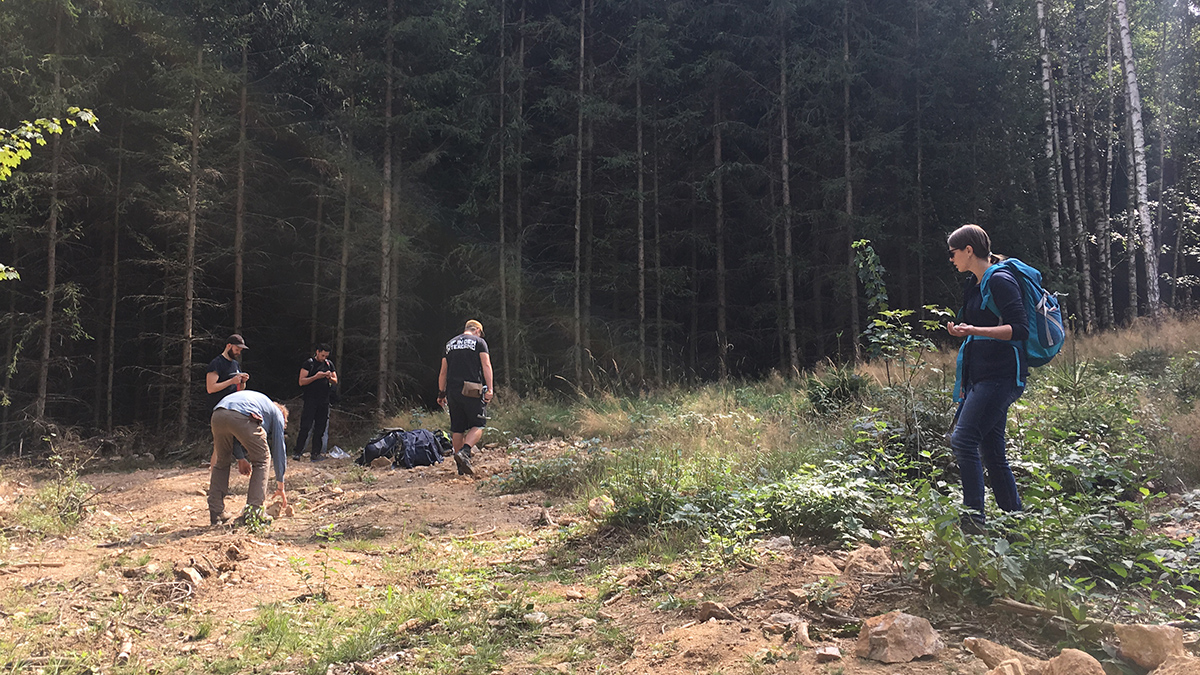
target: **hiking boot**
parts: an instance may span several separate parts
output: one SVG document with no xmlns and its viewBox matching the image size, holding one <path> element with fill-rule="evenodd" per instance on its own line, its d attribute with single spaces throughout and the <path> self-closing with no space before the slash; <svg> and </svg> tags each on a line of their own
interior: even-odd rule
<svg viewBox="0 0 1200 675">
<path fill-rule="evenodd" d="M 323 462 L 329 459 L 329 456 L 323 455 L 314 455 L 310 460 L 315 463 L 319 462 Z"/>
<path fill-rule="evenodd" d="M 222 512 L 218 514 L 214 514 L 210 512 L 210 525 L 214 526 L 226 524 L 233 519 L 233 516 L 227 512 Z"/>
<path fill-rule="evenodd" d="M 472 446 L 468 444 L 464 444 L 459 452 L 465 455 L 469 459 L 473 457 L 473 450 Z"/>
<path fill-rule="evenodd" d="M 986 536 L 988 531 L 984 523 L 972 516 L 965 515 L 960 518 L 960 529 L 966 535 L 973 535 Z"/>
<path fill-rule="evenodd" d="M 472 467 L 469 456 L 461 450 L 453 456 L 457 466 L 458 475 L 474 475 L 473 467 Z"/>
</svg>

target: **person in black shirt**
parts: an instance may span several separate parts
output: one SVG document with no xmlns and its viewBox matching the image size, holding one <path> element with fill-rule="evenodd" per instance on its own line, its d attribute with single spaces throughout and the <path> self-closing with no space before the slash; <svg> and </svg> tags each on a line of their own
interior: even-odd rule
<svg viewBox="0 0 1200 675">
<path fill-rule="evenodd" d="M 228 337 L 223 352 L 213 359 L 209 364 L 206 375 L 206 390 L 210 415 L 225 396 L 245 389 L 250 375 L 241 371 L 239 361 L 242 351 L 248 348 L 241 334 L 233 334 Z M 246 451 L 235 438 L 232 453 L 238 464 L 239 474 L 250 475 L 252 467 L 247 458 Z"/>
<path fill-rule="evenodd" d="M 485 406 L 494 396 L 493 373 L 482 324 L 475 320 L 468 320 L 465 325 L 464 332 L 448 341 L 442 358 L 438 381 L 439 389 L 438 402 L 441 407 L 449 409 L 454 454 L 459 474 L 474 475 L 470 460 L 473 447 L 477 446 L 482 437 L 486 417 Z"/>
<path fill-rule="evenodd" d="M 948 236 L 949 258 L 958 271 L 972 273 L 965 286 L 963 308 L 956 321 L 947 324 L 948 333 L 964 339 L 960 376 L 963 393 L 951 442 L 961 473 L 964 505 L 968 510 L 960 522 L 964 533 L 986 534 L 984 512 L 984 473 L 986 469 L 998 507 L 1007 512 L 1022 511 L 1022 505 L 1005 450 L 1005 429 L 1008 408 L 1022 395 L 1027 368 L 1023 341 L 1029 337 L 1028 320 L 1017 281 L 1006 269 L 995 270 L 989 278 L 988 289 L 999 315 L 983 305 L 980 284 L 985 273 L 998 259 L 991 255 L 990 237 L 978 225 L 964 225 Z"/>
<path fill-rule="evenodd" d="M 338 381 L 336 369 L 330 358 L 330 348 L 326 343 L 316 345 L 314 356 L 304 363 L 299 372 L 298 382 L 303 392 L 304 404 L 297 442 L 293 452 L 296 459 L 301 458 L 311 432 L 312 436 L 311 451 L 311 460 L 316 463 L 328 459 L 324 454 L 324 441 L 328 423 L 331 391 Z"/>
<path fill-rule="evenodd" d="M 228 336 L 223 352 L 213 359 L 208 366 L 206 377 L 206 391 L 208 395 L 210 411 L 215 408 L 223 397 L 236 391 L 245 389 L 249 374 L 240 371 L 239 359 L 243 350 L 248 348 L 240 333 Z"/>
</svg>

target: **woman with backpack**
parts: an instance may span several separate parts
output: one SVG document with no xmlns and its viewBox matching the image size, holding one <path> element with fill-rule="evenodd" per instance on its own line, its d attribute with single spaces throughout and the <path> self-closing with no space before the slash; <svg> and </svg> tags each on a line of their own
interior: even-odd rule
<svg viewBox="0 0 1200 675">
<path fill-rule="evenodd" d="M 1000 260 L 991 253 L 990 237 L 979 225 L 969 224 L 956 229 L 947 239 L 949 258 L 959 273 L 971 273 L 964 287 L 963 305 L 956 322 L 947 323 L 948 333 L 965 339 L 959 355 L 961 395 L 951 442 L 961 472 L 963 503 L 967 510 L 959 524 L 965 534 L 986 534 L 984 511 L 984 472 L 986 468 L 997 504 L 1005 512 L 1021 511 L 1022 507 L 1015 480 L 1006 457 L 1005 432 L 1008 408 L 1022 395 L 1028 367 L 1023 343 L 1029 336 L 1029 327 L 1020 285 L 1008 269 L 998 268 L 988 275 L 988 300 L 985 307 L 982 283 L 989 268 Z"/>
</svg>

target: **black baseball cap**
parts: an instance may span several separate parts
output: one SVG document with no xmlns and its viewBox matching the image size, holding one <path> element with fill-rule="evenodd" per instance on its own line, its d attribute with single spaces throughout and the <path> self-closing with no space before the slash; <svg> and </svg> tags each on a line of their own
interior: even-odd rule
<svg viewBox="0 0 1200 675">
<path fill-rule="evenodd" d="M 231 345 L 242 347 L 244 349 L 249 349 L 245 342 L 243 338 L 240 334 L 232 334 L 226 339 L 226 344 Z"/>
</svg>

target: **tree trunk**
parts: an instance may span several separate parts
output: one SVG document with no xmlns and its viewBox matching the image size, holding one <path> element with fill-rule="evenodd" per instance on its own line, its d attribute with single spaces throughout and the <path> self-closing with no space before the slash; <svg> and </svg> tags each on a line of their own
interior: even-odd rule
<svg viewBox="0 0 1200 675">
<path fill-rule="evenodd" d="M 664 351 L 663 300 L 662 250 L 659 185 L 659 152 L 657 124 L 651 126 L 654 131 L 653 140 L 653 208 L 655 291 L 655 330 L 656 334 L 655 357 L 655 383 L 661 387 L 664 381 Z M 657 120 L 657 107 L 654 107 L 655 119 Z"/>
<path fill-rule="evenodd" d="M 713 110 L 713 143 L 715 218 L 716 284 L 717 314 L 716 340 L 718 352 L 718 375 L 723 383 L 728 378 L 728 341 L 726 329 L 726 278 L 724 240 L 724 230 L 725 210 L 723 185 L 722 134 L 723 123 L 720 94 L 721 89 L 719 81 L 714 89 Z"/>
<path fill-rule="evenodd" d="M 1113 8 L 1111 0 L 1109 0 L 1106 28 L 1107 119 L 1102 137 L 1104 141 L 1104 162 L 1100 176 L 1101 183 L 1099 235 L 1100 239 L 1101 271 L 1101 286 L 1104 297 L 1103 313 L 1106 327 L 1116 328 L 1113 276 L 1111 206 L 1111 189 L 1114 164 L 1114 119 L 1116 102 L 1113 75 L 1112 38 Z"/>
<path fill-rule="evenodd" d="M 793 250 L 793 233 L 790 176 L 790 144 L 787 70 L 788 66 L 787 21 L 780 20 L 780 112 L 781 154 L 780 163 L 783 218 L 784 308 L 786 324 L 786 341 L 787 361 L 790 376 L 797 376 L 800 371 L 800 364 L 797 332 L 795 286 L 795 264 Z"/>
<path fill-rule="evenodd" d="M 508 371 L 520 370 L 522 361 L 521 356 L 521 311 L 523 284 L 523 247 L 524 229 L 523 190 L 524 186 L 523 177 L 524 158 L 523 151 L 525 74 L 524 68 L 525 42 L 526 0 L 522 0 L 518 49 L 518 61 L 517 66 L 519 70 L 516 118 L 516 141 L 515 152 L 516 160 L 515 249 L 512 255 L 513 265 L 513 327 L 512 354 Z M 509 381 L 504 382 L 509 387 Z"/>
<path fill-rule="evenodd" d="M 1051 258 L 1051 267 L 1056 270 L 1062 268 L 1061 240 L 1059 214 L 1059 209 L 1057 161 L 1052 92 L 1052 71 L 1045 20 L 1044 0 L 1037 0 L 1036 4 L 1041 56 L 1043 102 L 1045 110 L 1044 114 L 1045 140 L 1045 156 L 1047 164 L 1047 181 L 1052 194 L 1050 216 L 1051 240 L 1050 244 Z"/>
<path fill-rule="evenodd" d="M 41 353 L 39 361 L 37 394 L 34 407 L 34 419 L 39 422 L 44 421 L 48 387 L 48 380 L 53 332 L 54 304 L 56 295 L 58 222 L 60 207 L 59 184 L 63 150 L 61 134 L 55 134 L 52 139 L 50 202 L 49 213 L 46 224 L 47 238 L 47 275 L 43 316 Z M 53 95 L 56 107 L 60 107 L 62 95 L 61 66 L 59 57 L 62 53 L 62 11 L 60 7 L 56 16 L 54 46 L 54 74 Z"/>
<path fill-rule="evenodd" d="M 320 274 L 322 253 L 321 242 L 323 226 L 324 187 L 323 183 L 318 185 L 317 198 L 317 206 L 315 219 L 311 297 L 310 337 L 309 346 L 315 346 L 318 341 L 319 309 L 320 305 Z M 335 357 L 340 359 L 341 355 L 339 351 Z"/>
<path fill-rule="evenodd" d="M 1135 181 L 1127 181 L 1127 206 L 1124 214 L 1126 234 L 1125 240 L 1129 294 L 1129 306 L 1126 313 L 1126 323 L 1131 325 L 1140 314 L 1139 310 L 1140 298 L 1138 291 L 1138 273 L 1137 254 L 1139 247 L 1139 238 L 1136 207 L 1137 199 Z M 1133 143 L 1125 143 L 1127 171 L 1134 166 Z M 1127 116 L 1125 133 L 1132 138 L 1131 126 Z M 1128 88 L 1125 92 L 1126 109 L 1129 109 Z"/>
<path fill-rule="evenodd" d="M 1080 307 L 1085 332 L 1089 332 L 1094 328 L 1095 305 L 1091 284 L 1091 271 L 1087 229 L 1084 220 L 1082 193 L 1084 179 L 1077 160 L 1072 105 L 1070 101 L 1070 91 L 1067 91 L 1067 100 L 1062 107 L 1062 115 L 1065 122 L 1065 155 L 1067 159 L 1066 169 L 1071 185 L 1071 218 L 1074 237 L 1073 247 L 1079 263 L 1080 278 L 1077 286 L 1081 293 L 1081 300 L 1076 304 Z M 1064 72 L 1064 81 L 1070 83 L 1070 75 Z M 1082 89 L 1077 93 L 1082 97 Z"/>
<path fill-rule="evenodd" d="M 7 284 L 9 301 L 5 332 L 4 385 L 2 395 L 7 400 L 12 388 L 12 380 L 15 373 L 14 363 L 16 356 L 16 335 L 17 293 L 14 288 L 15 284 Z M 13 405 L 2 405 L 0 409 L 0 451 L 6 449 L 9 443 L 10 419 Z M 19 244 L 17 239 L 13 237 L 12 259 L 15 263 L 19 258 Z"/>
<path fill-rule="evenodd" d="M 244 277 L 244 232 L 245 196 L 245 175 L 247 128 L 248 49 L 248 44 L 242 44 L 242 65 L 239 112 L 239 130 L 237 178 L 236 187 L 234 253 L 235 260 L 234 279 L 234 332 L 241 334 L 243 326 Z"/>
<path fill-rule="evenodd" d="M 394 41 L 392 30 L 394 23 L 394 0 L 387 0 L 387 30 L 385 40 L 385 73 L 383 155 L 383 172 L 381 184 L 381 195 L 382 199 L 380 244 L 381 250 L 379 269 L 380 286 L 378 303 L 379 323 L 377 366 L 377 416 L 383 418 L 388 401 L 389 382 L 388 377 L 388 365 L 391 337 L 390 332 L 392 247 L 393 243 L 392 228 L 393 163 L 392 150 L 393 141 L 392 130 L 394 75 Z"/>
<path fill-rule="evenodd" d="M 189 419 L 192 384 L 191 375 L 193 342 L 193 317 L 195 301 L 195 273 L 200 167 L 199 160 L 200 138 L 200 123 L 202 92 L 200 78 L 203 65 L 203 45 L 197 47 L 196 69 L 191 128 L 191 151 L 189 169 L 188 218 L 187 231 L 187 248 L 185 268 L 183 315 L 182 357 L 180 378 L 181 392 L 178 421 L 180 437 L 186 433 Z"/>
<path fill-rule="evenodd" d="M 574 374 L 576 386 L 582 386 L 583 378 L 582 292 L 582 205 L 583 183 L 583 125 L 584 115 L 583 106 L 585 71 L 585 34 L 586 0 L 580 0 L 577 106 L 575 188 L 574 235 L 574 257 L 573 266 L 574 288 L 574 331 L 573 356 Z"/>
<path fill-rule="evenodd" d="M 916 147 L 915 196 L 915 214 L 917 237 L 918 317 L 925 319 L 926 292 L 925 287 L 925 256 L 923 198 L 923 182 L 924 157 L 923 148 L 923 109 L 921 101 L 922 82 L 918 68 L 914 95 L 915 111 L 915 130 L 914 139 Z M 920 54 L 921 45 L 920 36 L 920 20 L 919 4 L 914 4 L 914 29 L 916 52 Z M 987 8 L 989 17 L 992 11 L 990 0 Z M 999 48 L 993 39 L 993 53 Z"/>
<path fill-rule="evenodd" d="M 636 95 L 637 186 L 637 240 L 638 294 L 637 302 L 638 324 L 638 359 L 637 374 L 639 387 L 645 385 L 646 365 L 646 267 L 645 244 L 645 190 L 643 113 L 641 59 L 641 43 L 639 39 L 638 49 L 636 81 L 635 85 Z"/>
<path fill-rule="evenodd" d="M 1136 212 L 1143 248 L 1143 260 L 1146 282 L 1147 310 L 1150 315 L 1157 318 L 1160 312 L 1159 273 L 1157 234 L 1149 212 L 1147 173 L 1141 99 L 1134 57 L 1126 0 L 1116 0 L 1117 17 L 1119 21 L 1126 89 L 1128 93 L 1131 140 L 1136 197 Z"/>
<path fill-rule="evenodd" d="M 107 346 L 104 430 L 110 434 L 113 429 L 113 407 L 115 368 L 117 308 L 120 297 L 119 281 L 121 196 L 123 187 L 124 151 L 123 146 L 125 127 L 122 121 L 118 135 L 118 160 L 115 190 L 111 258 L 111 279 Z"/>
<path fill-rule="evenodd" d="M 843 132 L 846 230 L 845 245 L 847 278 L 849 293 L 850 325 L 850 338 L 852 342 L 852 356 L 856 363 L 861 357 L 859 336 L 862 331 L 860 322 L 857 271 L 855 267 L 853 243 L 855 236 L 851 135 L 850 126 L 850 76 L 849 27 L 849 0 L 844 0 L 843 9 Z"/>
<path fill-rule="evenodd" d="M 343 172 L 344 200 L 343 219 L 341 237 L 341 251 L 339 267 L 339 284 L 335 353 L 344 360 L 345 328 L 345 320 L 348 298 L 348 269 L 350 257 L 350 246 L 352 203 L 352 179 L 350 166 L 353 160 L 354 150 L 354 134 L 348 132 L 346 142 L 347 155 L 345 160 L 346 166 Z M 351 115 L 353 114 L 354 100 L 352 96 L 350 104 Z"/>
<path fill-rule="evenodd" d="M 505 116 L 507 104 L 506 97 L 507 66 L 506 59 L 506 4 L 504 0 L 500 0 L 500 43 L 498 136 L 499 148 L 498 171 L 498 220 L 499 250 L 498 271 L 502 350 L 499 363 L 500 379 L 508 387 L 510 383 L 509 368 L 510 341 L 508 307 L 507 272 L 509 264 L 509 257 L 506 227 L 506 203 L 505 199 L 506 175 L 506 149 L 507 145 Z"/>
</svg>

